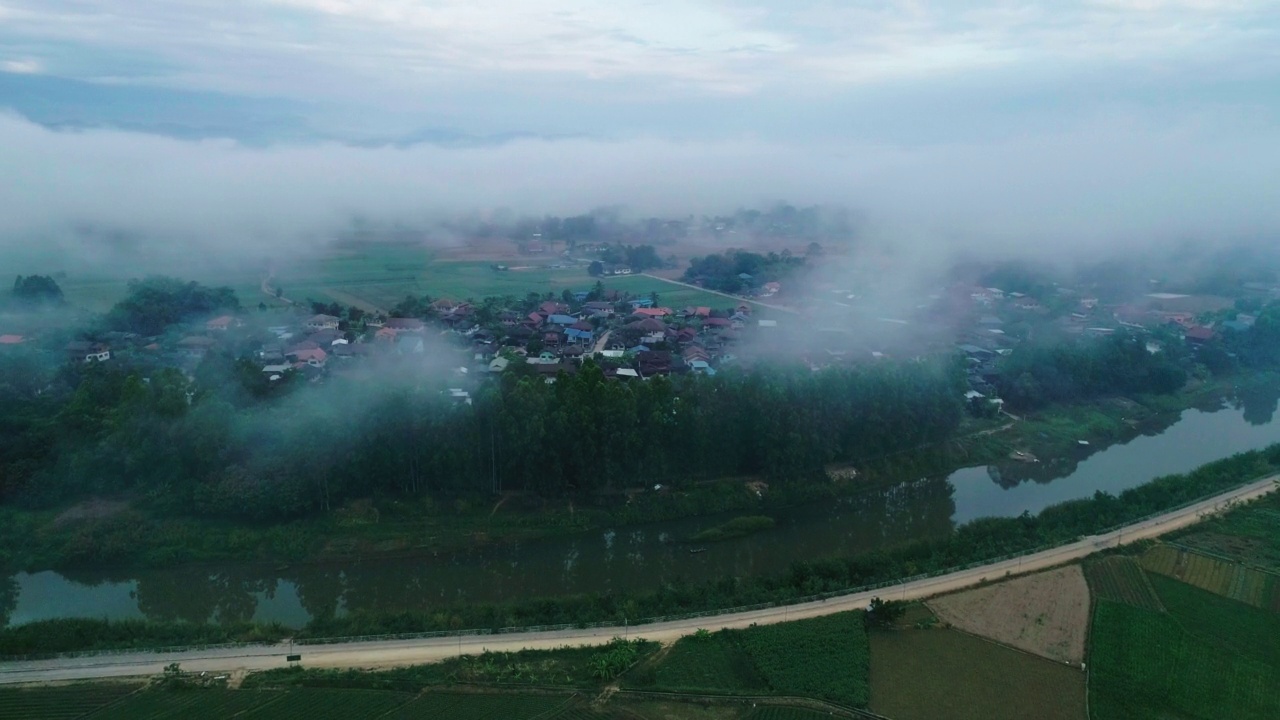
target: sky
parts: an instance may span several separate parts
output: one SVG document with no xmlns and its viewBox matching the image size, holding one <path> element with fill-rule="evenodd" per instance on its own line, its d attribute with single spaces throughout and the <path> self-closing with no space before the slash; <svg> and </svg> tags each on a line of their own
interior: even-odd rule
<svg viewBox="0 0 1280 720">
<path fill-rule="evenodd" d="M 952 1 L 486 0 L 0 0 L 0 154 L 10 186 L 0 197 L 0 242 L 92 223 L 155 234 L 262 238 L 322 233 L 336 217 L 368 212 L 399 220 L 430 210 L 506 206 L 537 212 L 580 212 L 596 204 L 624 204 L 651 212 L 719 211 L 771 199 L 856 205 L 900 233 L 1016 243 L 1097 242 L 1196 234 L 1266 235 L 1280 229 L 1280 172 L 1280 2 L 1258 0 L 1090 0 L 1083 2 Z"/>
</svg>

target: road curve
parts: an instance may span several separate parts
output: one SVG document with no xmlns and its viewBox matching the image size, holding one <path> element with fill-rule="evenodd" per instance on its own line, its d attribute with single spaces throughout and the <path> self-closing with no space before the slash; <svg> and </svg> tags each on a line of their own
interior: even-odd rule
<svg viewBox="0 0 1280 720">
<path fill-rule="evenodd" d="M 186 671 L 228 672 L 238 670 L 261 670 L 286 666 L 286 655 L 297 652 L 308 667 L 354 667 L 371 668 L 424 663 L 489 650 L 549 649 L 566 645 L 602 644 L 623 633 L 669 643 L 700 628 L 715 630 L 813 617 L 865 607 L 873 596 L 895 599 L 919 599 L 976 585 L 986 580 L 1035 571 L 1083 558 L 1100 550 L 1154 537 L 1186 527 L 1235 503 L 1256 499 L 1280 487 L 1279 474 L 1175 511 L 1110 532 L 1039 553 L 948 574 L 826 600 L 769 609 L 645 625 L 634 629 L 610 628 L 317 645 L 275 645 L 181 652 L 140 652 L 0 664 L 0 684 L 31 683 L 160 674 L 168 663 L 179 662 Z"/>
</svg>

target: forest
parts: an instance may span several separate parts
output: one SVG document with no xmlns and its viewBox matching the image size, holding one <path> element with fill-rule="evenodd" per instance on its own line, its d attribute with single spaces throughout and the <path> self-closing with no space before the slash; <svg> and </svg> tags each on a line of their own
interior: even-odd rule
<svg viewBox="0 0 1280 720">
<path fill-rule="evenodd" d="M 469 404 L 458 403 L 447 391 L 448 377 L 391 365 L 365 375 L 333 379 L 319 387 L 267 387 L 252 361 L 217 355 L 206 359 L 190 380 L 174 368 L 148 372 L 122 364 L 69 364 L 54 371 L 17 352 L 3 356 L 2 491 L 5 500 L 40 506 L 86 496 L 132 496 L 172 512 L 263 520 L 303 516 L 369 494 L 461 496 L 520 490 L 542 496 L 585 495 L 659 483 L 678 486 L 700 479 L 757 474 L 781 485 L 819 480 L 826 462 L 866 460 L 948 438 L 962 420 L 962 372 L 950 360 L 813 371 L 801 367 L 765 366 L 707 377 L 684 376 L 629 383 L 612 382 L 589 360 L 577 374 L 560 376 L 555 384 L 510 374 L 480 387 Z"/>
</svg>

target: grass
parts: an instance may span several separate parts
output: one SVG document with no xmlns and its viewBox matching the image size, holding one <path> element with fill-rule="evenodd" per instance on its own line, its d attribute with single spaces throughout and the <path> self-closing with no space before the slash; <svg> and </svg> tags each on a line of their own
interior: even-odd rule
<svg viewBox="0 0 1280 720">
<path fill-rule="evenodd" d="M 1203 641 L 1244 657 L 1255 659 L 1280 670 L 1280 615 L 1228 599 L 1167 577 L 1153 575 L 1150 579 L 1170 616 L 1179 622 L 1186 631 Z"/>
<path fill-rule="evenodd" d="M 865 707 L 868 699 L 867 668 L 868 647 L 861 612 L 846 612 L 819 618 L 683 638 L 667 654 L 656 661 L 656 667 L 638 667 L 630 683 L 675 691 L 733 694 L 770 694 L 816 698 L 853 707 Z"/>
<path fill-rule="evenodd" d="M 45 720 L 69 720 L 80 717 L 118 701 L 138 689 L 138 685 L 121 683 L 96 683 L 64 686 L 15 689 L 10 688 L 0 689 L 0 720 L 28 720 L 38 718 Z"/>
<path fill-rule="evenodd" d="M 953 630 L 933 629 L 929 630 L 873 630 L 870 634 L 871 711 L 899 720 L 933 720 L 942 716 L 956 720 L 1021 720 L 1032 717 L 1041 720 L 1085 720 L 1085 675 L 1078 669 L 1023 653 Z"/>
<path fill-rule="evenodd" d="M 351 718 L 376 718 L 409 703 L 413 698 L 411 694 L 382 691 L 304 689 L 287 692 L 279 700 L 255 708 L 237 716 L 238 720 L 311 720 Z M 187 713 L 182 720 L 194 720 L 199 716 L 194 713 Z M 211 718 L 221 718 L 227 715 L 213 714 L 205 716 Z"/>
<path fill-rule="evenodd" d="M 1160 601 L 1142 568 L 1133 558 L 1126 556 L 1111 556 L 1086 563 L 1084 567 L 1085 574 L 1094 597 L 1154 610 L 1163 610 Z"/>
</svg>

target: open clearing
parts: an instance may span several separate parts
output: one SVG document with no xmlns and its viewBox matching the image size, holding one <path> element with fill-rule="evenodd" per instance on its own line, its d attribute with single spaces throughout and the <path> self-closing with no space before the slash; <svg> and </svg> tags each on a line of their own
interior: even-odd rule
<svg viewBox="0 0 1280 720">
<path fill-rule="evenodd" d="M 1070 565 L 930 600 L 928 606 L 943 620 L 966 631 L 1054 660 L 1079 664 L 1084 660 L 1085 641 L 1089 620 L 1089 589 L 1079 565 Z"/>
<path fill-rule="evenodd" d="M 909 629 L 905 630 L 873 630 L 870 634 L 871 660 L 871 711 L 898 720 L 1082 720 L 1086 718 L 1085 675 L 1080 669 L 1020 652 L 955 630 L 937 629 Z"/>
</svg>

